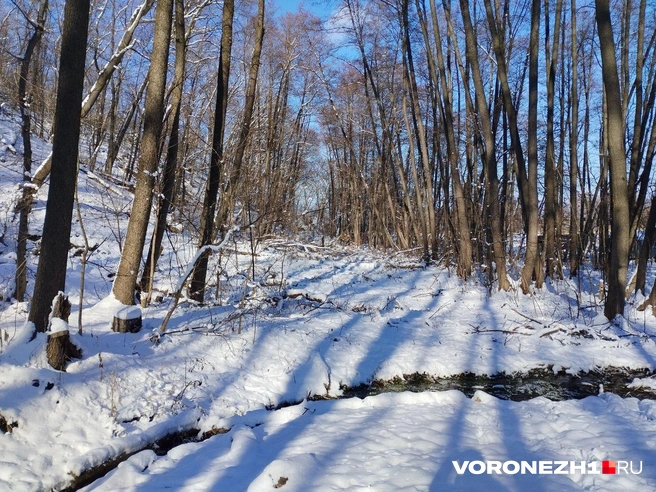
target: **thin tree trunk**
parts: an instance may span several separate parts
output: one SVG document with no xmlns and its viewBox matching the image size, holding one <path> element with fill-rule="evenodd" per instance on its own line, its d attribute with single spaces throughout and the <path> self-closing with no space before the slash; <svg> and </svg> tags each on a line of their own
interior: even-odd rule
<svg viewBox="0 0 656 492">
<path fill-rule="evenodd" d="M 423 167 L 424 194 L 423 199 L 426 208 L 427 230 L 430 241 L 433 260 L 437 256 L 437 242 L 435 209 L 433 197 L 433 179 L 429 156 L 420 104 L 411 44 L 408 14 L 409 0 L 402 0 L 401 19 L 404 39 L 403 46 L 405 53 L 409 95 L 414 132 L 419 149 L 419 157 Z M 428 249 L 425 253 L 426 258 L 430 260 Z"/>
<path fill-rule="evenodd" d="M 207 180 L 201 219 L 199 249 L 211 245 L 214 234 L 214 222 L 217 199 L 223 172 L 223 140 L 227 107 L 232 45 L 232 36 L 234 12 L 234 0 L 225 0 L 223 5 L 222 24 L 222 32 L 217 81 L 217 90 L 214 117 L 214 123 L 209 171 Z M 199 302 L 203 302 L 207 272 L 209 253 L 203 253 L 197 261 L 193 271 L 189 289 L 191 298 Z"/>
<path fill-rule="evenodd" d="M 239 130 L 232 169 L 226 188 L 221 198 L 219 209 L 216 220 L 216 229 L 222 239 L 229 227 L 230 215 L 235 203 L 236 192 L 241 179 L 244 158 L 252 121 L 260 62 L 264 33 L 264 23 L 265 5 L 264 0 L 259 0 L 255 39 L 245 96 L 245 102 L 243 116 Z"/>
<path fill-rule="evenodd" d="M 112 144 L 109 148 L 105 169 L 105 173 L 109 175 L 112 173 L 113 165 L 117 157 L 124 139 L 133 121 L 134 116 L 139 106 L 147 85 L 148 79 L 146 78 L 141 85 L 137 94 L 133 96 L 133 100 L 123 122 L 120 127 Z"/>
<path fill-rule="evenodd" d="M 486 176 L 485 206 L 492 237 L 493 257 L 496 265 L 498 280 L 500 290 L 507 290 L 511 287 L 507 274 L 505 252 L 498 199 L 498 189 L 497 164 L 495 152 L 495 143 L 492 132 L 490 115 L 487 107 L 485 93 L 478 59 L 476 34 L 472 24 L 467 0 L 459 0 L 465 29 L 467 61 L 471 67 L 471 73 L 476 91 L 476 99 L 484 146 L 483 153 L 483 160 Z"/>
<path fill-rule="evenodd" d="M 31 180 L 32 164 L 31 125 L 31 95 L 28 91 L 27 84 L 33 53 L 41 38 L 45 29 L 45 24 L 48 7 L 48 0 L 43 0 L 35 21 L 28 19 L 34 30 L 28 41 L 21 63 L 18 88 L 18 97 L 21 115 L 21 135 L 23 143 L 23 180 L 22 195 L 15 208 L 19 213 L 19 223 L 17 243 L 17 253 L 14 297 L 20 302 L 24 300 L 27 284 L 27 259 L 28 219 L 34 195 L 34 189 L 26 184 Z"/>
<path fill-rule="evenodd" d="M 645 228 L 643 241 L 640 249 L 636 277 L 635 292 L 641 292 L 644 296 L 645 290 L 647 264 L 656 240 L 656 195 L 652 197 L 648 220 Z M 650 301 L 656 301 L 656 289 L 652 288 L 650 295 Z M 651 298 L 653 293 L 654 299 Z M 655 305 L 650 302 L 651 306 Z"/>
<path fill-rule="evenodd" d="M 537 73 L 539 44 L 539 29 L 541 0 L 533 0 L 531 14 L 531 30 L 529 48 L 529 88 L 528 155 L 528 173 L 523 153 L 517 115 L 508 81 L 508 75 L 503 41 L 500 37 L 497 26 L 497 17 L 493 12 L 490 0 L 484 1 L 496 59 L 498 75 L 500 79 L 504 105 L 507 114 L 512 144 L 516 160 L 518 189 L 523 211 L 527 241 L 525 263 L 521 273 L 521 289 L 526 294 L 530 292 L 531 281 L 535 278 L 537 288 L 542 286 L 542 274 L 538 244 L 539 217 L 537 179 L 538 170 L 537 153 L 537 89 L 538 77 Z"/>
<path fill-rule="evenodd" d="M 555 238 L 556 234 L 556 209 L 557 197 L 554 120 L 555 87 L 559 45 L 562 5 L 562 0 L 557 0 L 553 33 L 551 37 L 553 42 L 550 50 L 549 45 L 549 8 L 548 1 L 545 7 L 545 54 L 547 69 L 547 117 L 545 163 L 545 200 L 544 223 L 544 253 L 546 269 L 545 274 L 548 278 L 553 278 L 557 259 Z"/>
<path fill-rule="evenodd" d="M 450 82 L 450 75 L 446 69 L 441 42 L 442 37 L 440 32 L 436 6 L 434 0 L 430 0 L 430 5 L 433 28 L 433 32 L 436 49 L 436 61 L 439 81 L 441 101 L 440 106 L 443 117 L 443 122 L 447 139 L 447 159 L 449 163 L 451 179 L 453 186 L 453 193 L 455 201 L 456 235 L 456 242 L 458 250 L 458 264 L 457 271 L 459 276 L 466 280 L 471 273 L 472 265 L 472 246 L 464 193 L 461 181 L 458 165 L 459 152 L 455 137 L 452 96 L 453 89 Z M 427 41 L 427 50 L 429 45 Z M 437 87 L 437 79 L 435 82 Z"/>
<path fill-rule="evenodd" d="M 578 113 L 579 109 L 578 92 L 578 52 L 576 12 L 577 4 L 576 0 L 571 0 L 571 63 L 572 69 L 571 76 L 570 109 L 571 113 L 570 122 L 570 137 L 569 141 L 570 161 L 570 189 L 569 193 L 570 203 L 569 253 L 570 257 L 570 279 L 578 275 L 578 271 L 580 258 L 580 246 L 578 212 L 578 194 L 577 190 L 578 174 Z"/>
</svg>

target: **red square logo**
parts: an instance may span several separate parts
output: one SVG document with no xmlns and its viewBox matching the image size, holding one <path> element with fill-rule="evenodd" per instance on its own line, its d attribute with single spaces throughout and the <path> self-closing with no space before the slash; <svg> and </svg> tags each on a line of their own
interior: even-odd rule
<svg viewBox="0 0 656 492">
<path fill-rule="evenodd" d="M 602 474 L 616 474 L 616 463 L 617 462 L 613 461 L 604 460 L 603 462 L 602 460 Z"/>
</svg>

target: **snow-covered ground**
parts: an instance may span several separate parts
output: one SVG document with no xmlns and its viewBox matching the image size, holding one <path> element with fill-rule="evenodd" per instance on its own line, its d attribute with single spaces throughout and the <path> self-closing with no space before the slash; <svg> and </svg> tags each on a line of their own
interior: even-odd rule
<svg viewBox="0 0 656 492">
<path fill-rule="evenodd" d="M 656 405 L 651 401 L 625 400 L 610 394 L 578 401 L 553 402 L 544 398 L 518 403 L 499 400 L 479 391 L 471 400 L 458 391 L 384 394 L 369 398 L 307 403 L 269 413 L 257 412 L 225 421 L 233 428 L 229 434 L 217 435 L 207 441 L 179 446 L 164 457 L 157 457 L 153 451 L 145 451 L 134 456 L 105 478 L 85 490 L 98 491 L 137 490 L 274 490 L 279 483 L 279 489 L 292 491 L 340 490 L 406 491 L 477 490 L 547 491 L 594 490 L 653 490 L 656 483 L 656 413 Z M 573 471 L 572 460 L 579 469 L 574 474 L 458 474 L 453 461 L 461 465 L 477 461 L 554 462 L 567 461 L 562 471 Z M 630 461 L 634 472 L 643 463 L 640 475 L 608 475 L 589 473 L 607 458 Z M 556 471 L 561 464 L 543 465 L 545 470 Z M 581 473 L 581 462 L 586 462 L 586 473 Z M 507 464 L 507 470 L 512 473 L 517 466 Z"/>
<path fill-rule="evenodd" d="M 501 401 L 479 391 L 471 399 L 456 391 L 388 394 L 359 399 L 304 402 L 308 396 L 340 397 L 344 387 L 420 373 L 438 377 L 470 372 L 478 374 L 514 373 L 541 367 L 575 373 L 606 367 L 656 368 L 656 319 L 649 310 L 637 313 L 638 299 L 632 299 L 622 323 L 612 325 L 603 318 L 596 274 L 586 270 L 579 280 L 555 282 L 527 297 L 515 291 L 493 294 L 476 278 L 463 285 L 445 266 L 422 267 L 412 256 L 331 245 L 323 248 L 307 239 L 269 238 L 252 244 L 243 232 L 212 263 L 210 304 L 200 307 L 183 302 L 174 313 L 163 336 L 158 330 L 172 302 L 167 295 L 144 310 L 144 328 L 137 334 L 112 333 L 109 323 L 119 306 L 109 293 L 124 237 L 130 193 L 86 171 L 80 175 L 80 205 L 90 244 L 96 245 L 87 268 L 81 334 L 71 336 L 84 354 L 63 373 L 52 370 L 44 359 L 45 334 L 30 342 L 30 333 L 23 329 L 28 304 L 5 303 L 0 306 L 0 412 L 11 432 L 0 434 L 0 490 L 45 490 L 65 488 L 82 471 L 181 429 L 231 429 L 202 442 L 181 445 L 160 458 L 151 451 L 139 452 L 89 490 L 147 490 L 401 490 L 656 490 L 656 408 L 653 401 L 602 394 L 578 401 L 552 402 L 543 398 L 522 402 Z M 11 290 L 15 265 L 12 197 L 16 196 L 20 165 L 16 119 L 0 111 L 0 214 L 5 232 L 0 248 L 0 289 L 4 299 Z M 641 474 L 475 474 L 479 463 L 459 475 L 453 463 L 510 461 L 572 461 L 600 467 L 605 459 L 642 463 Z M 171 292 L 196 251 L 186 234 L 169 234 L 155 280 L 159 292 Z M 81 264 L 76 251 L 82 244 L 80 224 L 75 221 L 66 290 L 74 306 L 69 322 L 77 333 Z M 45 187 L 38 195 L 29 231 L 38 235 L 44 212 Z M 30 256 L 29 279 L 33 282 L 38 256 Z M 635 381 L 635 387 L 654 388 L 653 379 Z M 48 152 L 45 143 L 34 142 L 40 156 Z M 273 411 L 266 410 L 287 402 L 295 405 Z"/>
</svg>

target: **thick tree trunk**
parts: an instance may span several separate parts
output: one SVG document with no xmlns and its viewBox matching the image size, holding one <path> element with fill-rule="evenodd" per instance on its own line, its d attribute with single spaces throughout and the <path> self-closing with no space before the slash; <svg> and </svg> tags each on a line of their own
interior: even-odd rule
<svg viewBox="0 0 656 492">
<path fill-rule="evenodd" d="M 154 30 L 155 34 L 148 77 L 148 86 L 146 90 L 143 137 L 140 148 L 140 154 L 134 200 L 118 271 L 113 287 L 113 293 L 118 300 L 125 305 L 134 305 L 136 281 L 140 266 L 151 209 L 153 193 L 154 175 L 157 169 L 158 154 L 164 111 L 164 101 L 171 29 L 173 0 L 159 0 L 157 4 Z"/>
<path fill-rule="evenodd" d="M 175 0 L 175 36 L 176 54 L 174 74 L 170 103 L 173 113 L 173 118 L 167 150 L 166 161 L 162 178 L 161 192 L 157 209 L 157 217 L 141 281 L 141 287 L 149 293 L 146 299 L 150 300 L 154 271 L 160 255 L 162 241 L 167 225 L 167 218 L 171 203 L 175 182 L 176 170 L 178 162 L 180 110 L 184 80 L 186 45 L 184 9 L 184 0 Z"/>
<path fill-rule="evenodd" d="M 41 254 L 38 267 L 32 304 L 28 318 L 35 326 L 38 333 L 46 330 L 52 299 L 65 288 L 66 273 L 74 198 L 77 174 L 78 147 L 80 131 L 80 119 L 90 4 L 90 0 L 67 0 L 65 7 L 54 127 L 52 172 L 41 244 Z"/>
<path fill-rule="evenodd" d="M 623 315 L 624 310 L 630 240 L 629 235 L 630 224 L 626 167 L 626 154 L 624 146 L 624 129 L 619 80 L 609 6 L 609 0 L 595 0 L 598 35 L 601 51 L 602 70 L 607 104 L 607 121 L 608 149 L 610 156 L 610 176 L 612 205 L 611 256 L 608 271 L 608 291 L 605 304 L 604 313 L 609 320 L 613 320 L 617 315 Z"/>
<path fill-rule="evenodd" d="M 92 87 L 89 93 L 81 103 L 81 118 L 85 117 L 91 109 L 111 78 L 114 71 L 120 64 L 124 56 L 130 49 L 132 45 L 132 39 L 134 32 L 142 19 L 152 7 L 154 0 L 145 0 L 144 3 L 137 7 L 132 15 L 131 22 L 119 43 L 117 50 L 108 61 L 101 71 L 98 78 Z M 36 171 L 32 179 L 32 183 L 39 187 L 44 183 L 51 171 L 52 161 L 52 155 L 51 153 Z"/>
</svg>

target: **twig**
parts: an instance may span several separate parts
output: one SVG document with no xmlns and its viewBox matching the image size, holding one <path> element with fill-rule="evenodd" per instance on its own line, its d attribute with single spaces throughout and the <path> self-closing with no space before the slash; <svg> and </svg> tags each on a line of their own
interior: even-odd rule
<svg viewBox="0 0 656 492">
<path fill-rule="evenodd" d="M 160 327 L 160 332 L 165 332 L 168 323 L 182 296 L 182 291 L 187 280 L 193 271 L 196 264 L 202 255 L 207 251 L 216 252 L 222 251 L 229 240 L 232 233 L 239 229 L 237 227 L 233 227 L 232 229 L 228 230 L 222 242 L 218 245 L 207 245 L 200 248 L 193 259 L 188 266 L 186 271 L 179 281 L 174 294 L 174 302 L 167 314 Z"/>
<path fill-rule="evenodd" d="M 527 316 L 513 308 L 509 306 L 508 307 L 517 314 L 528 320 L 536 323 L 540 325 L 545 326 L 544 323 Z M 508 305 L 505 303 L 500 307 L 502 308 Z"/>
<path fill-rule="evenodd" d="M 534 335 L 531 333 L 526 333 L 517 331 L 497 329 L 481 329 L 480 327 L 469 324 L 474 329 L 474 333 L 492 333 L 494 332 L 508 334 L 514 334 L 528 336 Z"/>
</svg>

